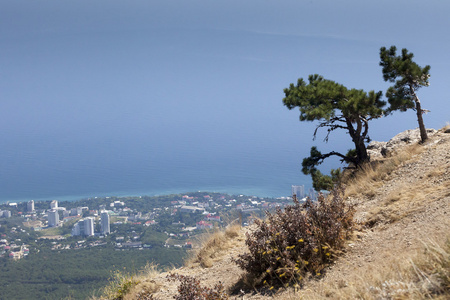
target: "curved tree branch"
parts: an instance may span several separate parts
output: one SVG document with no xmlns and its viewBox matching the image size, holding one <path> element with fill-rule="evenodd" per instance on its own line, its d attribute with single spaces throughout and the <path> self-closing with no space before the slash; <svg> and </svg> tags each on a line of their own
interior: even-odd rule
<svg viewBox="0 0 450 300">
<path fill-rule="evenodd" d="M 335 151 L 332 151 L 328 153 L 322 154 L 316 147 L 312 147 L 310 152 L 310 156 L 306 158 L 303 159 L 302 166 L 302 172 L 306 175 L 310 174 L 315 171 L 317 166 L 321 164 L 325 159 L 331 156 L 336 156 L 340 157 L 342 162 L 352 163 L 355 164 L 357 163 L 357 159 L 353 156 L 345 155 Z"/>
</svg>

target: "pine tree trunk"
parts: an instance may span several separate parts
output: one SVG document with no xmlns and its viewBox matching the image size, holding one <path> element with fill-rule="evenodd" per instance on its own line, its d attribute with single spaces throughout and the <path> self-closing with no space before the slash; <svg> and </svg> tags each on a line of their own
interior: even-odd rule
<svg viewBox="0 0 450 300">
<path fill-rule="evenodd" d="M 369 161 L 369 156 L 368 156 L 366 147 L 364 143 L 364 139 L 360 138 L 356 141 L 355 140 L 355 145 L 357 156 L 358 166 L 360 166 L 365 162 Z"/>
<path fill-rule="evenodd" d="M 415 90 L 412 84 L 409 85 L 410 91 L 411 93 L 414 98 L 414 99 L 416 106 L 416 111 L 419 127 L 421 139 L 421 143 L 423 143 L 428 139 L 426 129 L 423 120 L 422 116 L 423 112 L 421 106 L 420 100 L 417 95 L 416 96 Z"/>
<path fill-rule="evenodd" d="M 417 117 L 419 125 L 421 139 L 421 143 L 425 142 L 428 139 L 426 129 L 423 120 L 422 116 L 423 112 L 422 111 L 420 102 L 417 98 L 416 103 L 416 109 Z"/>
<path fill-rule="evenodd" d="M 354 163 L 356 168 L 360 166 L 365 162 L 369 161 L 369 156 L 368 156 L 366 147 L 364 141 L 364 136 L 361 136 L 362 127 L 362 123 L 357 121 L 358 126 L 358 130 L 355 130 L 350 119 L 346 119 L 346 120 L 348 131 L 354 143 L 356 152 L 356 160 Z"/>
</svg>

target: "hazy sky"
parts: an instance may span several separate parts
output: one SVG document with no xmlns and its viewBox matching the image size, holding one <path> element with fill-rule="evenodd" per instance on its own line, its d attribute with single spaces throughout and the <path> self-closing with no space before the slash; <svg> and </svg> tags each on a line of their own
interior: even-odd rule
<svg viewBox="0 0 450 300">
<path fill-rule="evenodd" d="M 243 1 L 171 0 L 158 1 L 144 0 L 121 1 L 113 0 L 42 1 L 0 0 L 0 169 L 2 181 L 11 180 L 6 173 L 20 166 L 22 157 L 37 161 L 48 151 L 63 153 L 66 149 L 82 147 L 92 154 L 81 163 L 107 168 L 112 163 L 121 165 L 123 155 L 156 159 L 182 155 L 173 148 L 190 147 L 204 152 L 205 159 L 220 159 L 221 151 L 229 153 L 243 148 L 264 147 L 277 155 L 276 148 L 290 147 L 298 158 L 296 169 L 313 144 L 324 150 L 331 146 L 311 141 L 313 124 L 298 123 L 298 111 L 289 111 L 282 105 L 283 89 L 300 78 L 316 72 L 351 88 L 385 90 L 389 85 L 383 82 L 379 60 L 379 47 L 396 45 L 398 49 L 405 47 L 415 54 L 415 60 L 420 66 L 431 65 L 430 87 L 418 91 L 424 107 L 432 111 L 423 118 L 427 127 L 441 128 L 450 120 L 448 97 L 450 58 L 450 1 L 434 0 L 378 0 L 374 1 L 296 0 L 247 0 Z M 403 130 L 417 127 L 415 114 L 410 110 L 373 123 L 370 129 L 372 139 L 386 140 Z M 330 140 L 345 150 L 351 146 L 344 133 Z M 141 148 L 144 140 L 156 140 L 158 150 Z"/>
</svg>

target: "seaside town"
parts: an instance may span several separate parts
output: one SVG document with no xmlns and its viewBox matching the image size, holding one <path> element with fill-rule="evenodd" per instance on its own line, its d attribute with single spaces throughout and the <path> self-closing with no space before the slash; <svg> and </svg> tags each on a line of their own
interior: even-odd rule
<svg viewBox="0 0 450 300">
<path fill-rule="evenodd" d="M 265 198 L 236 195 L 232 196 L 220 193 L 206 193 L 198 192 L 181 195 L 173 195 L 154 197 L 141 196 L 137 197 L 117 197 L 91 198 L 70 202 L 47 201 L 14 203 L 10 202 L 0 205 L 0 258 L 19 260 L 40 251 L 40 247 L 49 247 L 54 251 L 107 246 L 119 251 L 130 250 L 143 250 L 158 246 L 184 248 L 189 249 L 195 247 L 195 236 L 205 231 L 220 227 L 232 222 L 240 222 L 245 226 L 252 222 L 252 218 L 264 216 L 265 212 L 293 203 L 291 197 Z M 304 186 L 292 186 L 292 192 L 301 200 L 305 195 Z"/>
</svg>

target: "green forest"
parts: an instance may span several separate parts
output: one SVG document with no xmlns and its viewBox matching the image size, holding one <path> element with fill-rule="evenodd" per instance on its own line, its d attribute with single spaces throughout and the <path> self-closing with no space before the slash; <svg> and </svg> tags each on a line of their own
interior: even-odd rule
<svg viewBox="0 0 450 300">
<path fill-rule="evenodd" d="M 97 293 L 102 287 L 106 286 L 114 271 L 119 270 L 132 273 L 142 268 L 148 263 L 157 263 L 161 268 L 175 266 L 179 266 L 186 254 L 185 250 L 178 248 L 172 248 L 156 247 L 151 249 L 118 251 L 109 246 L 103 248 L 99 247 L 82 249 L 71 251 L 59 251 L 43 250 L 36 254 L 27 257 L 19 261 L 6 260 L 0 260 L 0 299 L 85 299 Z"/>
</svg>

